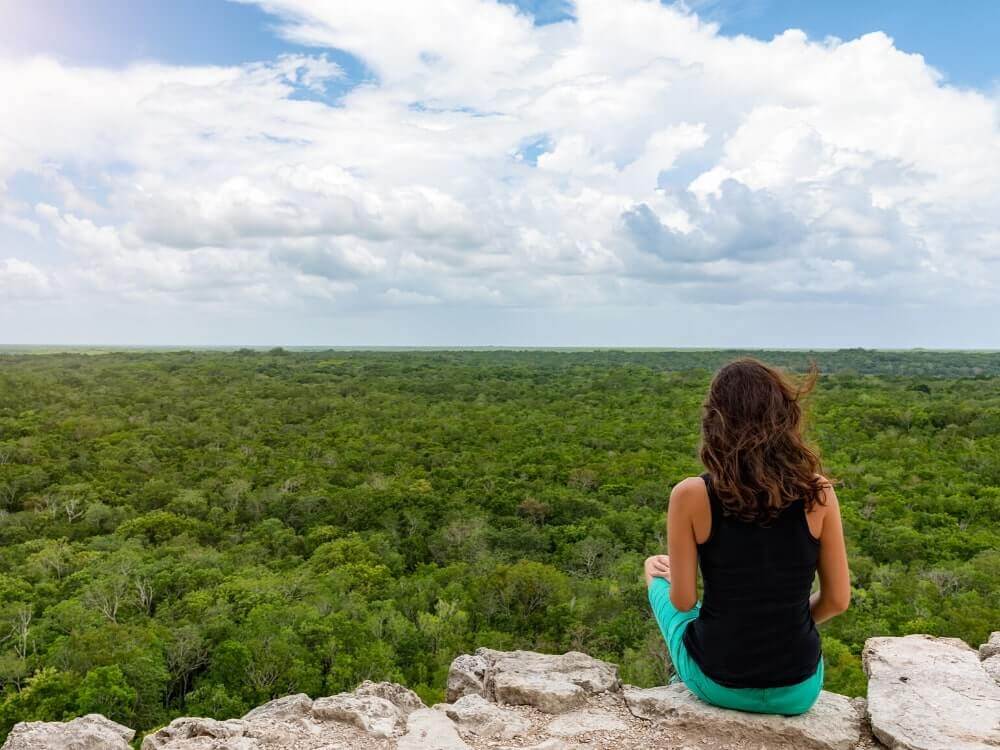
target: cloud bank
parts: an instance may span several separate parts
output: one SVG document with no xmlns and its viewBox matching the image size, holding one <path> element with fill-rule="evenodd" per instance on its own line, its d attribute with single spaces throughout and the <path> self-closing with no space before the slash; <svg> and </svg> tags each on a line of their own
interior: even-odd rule
<svg viewBox="0 0 1000 750">
<path fill-rule="evenodd" d="M 340 48 L 360 58 L 373 75 L 342 93 L 344 73 L 321 52 L 233 67 L 192 67 L 143 63 L 119 70 L 77 67 L 45 57 L 0 60 L 0 88 L 8 105 L 0 129 L 0 302 L 9 315 L 27 316 L 33 303 L 149 305 L 233 316 L 268 310 L 290 315 L 374 315 L 387 309 L 455 316 L 472 309 L 580 311 L 606 308 L 829 304 L 955 306 L 994 315 L 1000 287 L 1000 110 L 996 93 L 951 88 L 919 55 L 903 53 L 880 31 L 850 41 L 812 40 L 793 29 L 769 41 L 725 36 L 690 12 L 649 0 L 577 0 L 571 19 L 541 26 L 512 6 L 479 0 L 319 4 L 305 0 L 260 0 L 287 38 L 314 48 Z"/>
</svg>

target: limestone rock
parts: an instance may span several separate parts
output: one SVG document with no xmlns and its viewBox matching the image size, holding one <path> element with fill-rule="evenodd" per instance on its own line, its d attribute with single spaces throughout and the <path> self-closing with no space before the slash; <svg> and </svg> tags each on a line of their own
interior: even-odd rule
<svg viewBox="0 0 1000 750">
<path fill-rule="evenodd" d="M 979 653 L 980 659 L 984 660 L 997 655 L 1000 654 L 1000 631 L 994 631 L 991 634 L 987 642 L 979 646 Z"/>
<path fill-rule="evenodd" d="M 203 737 L 215 739 L 226 739 L 236 737 L 242 737 L 244 733 L 244 722 L 240 720 L 219 721 L 211 718 L 202 718 L 182 717 L 174 720 L 167 726 L 144 738 L 141 746 L 142 750 L 158 750 L 169 747 L 177 741 Z"/>
<path fill-rule="evenodd" d="M 986 673 L 1000 686 L 1000 653 L 982 660 L 981 664 Z"/>
<path fill-rule="evenodd" d="M 559 716 L 548 724 L 547 730 L 550 734 L 562 737 L 571 737 L 592 732 L 605 732 L 614 733 L 623 731 L 627 728 L 625 723 L 615 715 L 605 711 L 593 710 L 580 710 Z"/>
<path fill-rule="evenodd" d="M 376 737 L 390 738 L 404 727 L 406 719 L 413 711 L 427 708 L 418 696 L 407 688 L 394 683 L 365 681 L 355 691 L 317 699 L 312 702 L 311 711 L 313 718 L 320 720 L 331 720 L 347 722 Z"/>
<path fill-rule="evenodd" d="M 388 700 L 374 695 L 356 695 L 352 693 L 342 693 L 334 696 L 319 698 L 313 702 L 312 711 L 314 717 L 321 720 L 332 720 L 350 723 L 374 736 L 387 738 L 393 736 L 402 717 L 398 708 Z"/>
<path fill-rule="evenodd" d="M 489 664 L 484 655 L 478 651 L 474 654 L 464 654 L 455 658 L 450 666 L 447 681 L 446 699 L 450 702 L 455 702 L 460 698 L 466 695 L 482 695 L 484 691 L 484 684 L 485 674 Z"/>
<path fill-rule="evenodd" d="M 403 686 L 396 683 L 384 682 L 374 682 L 366 680 L 353 692 L 357 695 L 369 695 L 379 697 L 386 700 L 395 705 L 404 719 L 412 712 L 416 710 L 426 708 L 426 706 L 416 693 Z"/>
<path fill-rule="evenodd" d="M 912 635 L 903 637 L 882 637 L 867 639 L 862 656 L 863 666 L 869 677 L 868 712 L 874 736 L 893 750 L 995 750 L 1000 744 L 1000 689 L 980 664 L 976 651 L 958 639 Z"/>
<path fill-rule="evenodd" d="M 469 694 L 459 698 L 454 704 L 444 704 L 443 709 L 446 715 L 455 722 L 461 734 L 472 735 L 486 739 L 511 739 L 527 732 L 531 723 L 513 711 L 505 709 L 487 701 L 481 695 Z"/>
<path fill-rule="evenodd" d="M 455 659 L 449 672 L 448 689 L 449 700 L 454 701 L 466 694 L 481 694 L 485 699 L 505 704 L 533 706 L 547 713 L 561 713 L 580 707 L 588 696 L 619 688 L 617 665 L 598 660 L 579 652 L 568 652 L 562 655 L 544 654 L 526 651 L 503 652 L 480 648 L 474 655 L 464 655 Z"/>
<path fill-rule="evenodd" d="M 251 710 L 242 717 L 244 721 L 259 721 L 263 720 L 281 722 L 308 718 L 311 714 L 313 700 L 303 693 L 299 693 L 278 698 Z"/>
<path fill-rule="evenodd" d="M 579 686 L 566 680 L 533 673 L 504 672 L 494 676 L 493 693 L 499 703 L 518 705 L 531 705 L 547 713 L 556 714 L 574 709 L 582 705 L 586 699 L 586 692 Z"/>
<path fill-rule="evenodd" d="M 99 714 L 89 714 L 66 722 L 20 722 L 12 728 L 1 750 L 130 750 L 129 744 L 136 732 Z"/>
<path fill-rule="evenodd" d="M 444 712 L 431 709 L 423 708 L 412 712 L 409 716 L 406 724 L 407 732 L 398 741 L 397 750 L 472 750 L 460 737 L 455 725 Z"/>
<path fill-rule="evenodd" d="M 656 722 L 668 722 L 673 727 L 696 731 L 717 742 L 735 742 L 747 740 L 773 750 L 851 750 L 861 737 L 861 718 L 847 697 L 824 691 L 811 709 L 805 714 L 791 717 L 749 713 L 721 708 L 702 702 L 681 683 L 646 689 L 624 686 L 625 702 L 633 715 Z"/>
</svg>

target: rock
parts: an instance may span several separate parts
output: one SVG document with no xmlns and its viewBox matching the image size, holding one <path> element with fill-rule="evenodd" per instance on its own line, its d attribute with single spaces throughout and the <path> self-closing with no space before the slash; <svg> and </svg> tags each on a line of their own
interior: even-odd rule
<svg viewBox="0 0 1000 750">
<path fill-rule="evenodd" d="M 455 725 L 444 712 L 431 709 L 423 708 L 412 712 L 409 716 L 406 726 L 406 734 L 401 737 L 397 745 L 397 750 L 472 750 L 460 737 Z"/>
<path fill-rule="evenodd" d="M 995 750 L 1000 744 L 1000 688 L 981 666 L 976 651 L 958 639 L 933 637 L 926 635 L 911 635 L 903 637 L 881 637 L 868 639 L 862 653 L 863 666 L 869 677 L 868 713 L 874 735 L 893 750 Z"/>
<path fill-rule="evenodd" d="M 473 655 L 458 656 L 452 663 L 448 681 L 448 695 L 450 702 L 468 694 L 480 694 L 487 700 L 514 705 L 530 705 L 549 713 L 560 713 L 577 708 L 585 702 L 587 696 L 618 689 L 619 685 L 617 666 L 578 652 L 571 652 L 561 655 L 543 654 L 526 651 L 499 652 L 488 649 L 480 649 Z"/>
<path fill-rule="evenodd" d="M 482 649 L 476 653 L 460 655 L 453 660 L 448 672 L 446 696 L 448 702 L 455 702 L 460 698 L 466 695 L 482 695 L 484 691 L 484 684 L 485 674 L 489 664 L 484 655 L 480 653 Z"/>
<path fill-rule="evenodd" d="M 308 718 L 311 714 L 313 700 L 309 696 L 303 693 L 284 696 L 266 703 L 251 710 L 242 717 L 244 721 L 259 721 L 264 720 L 281 722 Z"/>
<path fill-rule="evenodd" d="M 145 737 L 141 746 L 141 750 L 158 750 L 169 747 L 174 741 L 204 737 L 216 739 L 225 739 L 235 737 L 242 737 L 244 733 L 244 721 L 235 719 L 223 721 L 207 718 L 182 717 L 174 720 L 168 725 L 154 733 Z"/>
<path fill-rule="evenodd" d="M 592 732 L 621 732 L 627 728 L 625 723 L 615 715 L 605 711 L 593 710 L 581 710 L 562 715 L 549 723 L 546 730 L 551 734 L 562 737 L 575 736 Z"/>
<path fill-rule="evenodd" d="M 470 694 L 460 697 L 454 704 L 444 704 L 443 709 L 446 715 L 455 722 L 461 734 L 472 735 L 486 739 L 511 739 L 527 732 L 530 728 L 530 722 L 520 716 L 514 711 L 504 709 L 486 701 L 481 695 Z"/>
<path fill-rule="evenodd" d="M 667 722 L 673 727 L 695 731 L 719 743 L 746 740 L 772 750 L 849 750 L 859 741 L 861 734 L 861 718 L 847 697 L 823 691 L 811 710 L 799 716 L 785 716 L 749 713 L 721 708 L 702 702 L 681 683 L 646 689 L 629 686 L 624 687 L 625 702 L 632 714 L 640 718 L 658 722 Z"/>
<path fill-rule="evenodd" d="M 354 691 L 354 695 L 369 695 L 379 697 L 388 701 L 397 707 L 402 718 L 408 717 L 410 713 L 416 710 L 426 708 L 426 706 L 416 693 L 403 686 L 396 683 L 384 682 L 374 682 L 366 680 Z"/>
<path fill-rule="evenodd" d="M 125 726 L 112 721 L 99 714 L 90 714 L 65 722 L 22 722 L 13 726 L 1 750 L 130 750 L 129 744 L 134 737 L 135 731 Z"/>
<path fill-rule="evenodd" d="M 314 718 L 347 722 L 374 736 L 387 738 L 393 736 L 402 718 L 400 711 L 394 704 L 383 698 L 372 695 L 356 695 L 352 693 L 342 693 L 337 695 L 318 699 L 313 702 L 312 711 Z"/>
<path fill-rule="evenodd" d="M 867 699 L 863 697 L 858 697 L 850 699 L 851 706 L 852 705 L 859 717 L 865 717 L 867 714 Z"/>
<path fill-rule="evenodd" d="M 563 739 L 555 738 L 551 738 L 536 744 L 529 746 L 507 747 L 499 748 L 499 750 L 571 750 L 579 746 L 570 744 Z"/>
<path fill-rule="evenodd" d="M 1000 654 L 998 654 L 982 660 L 981 664 L 986 673 L 1000 686 Z"/>
<path fill-rule="evenodd" d="M 427 708 L 418 696 L 408 689 L 395 683 L 365 681 L 353 692 L 318 699 L 312 702 L 311 711 L 313 718 L 321 720 L 331 720 L 347 722 L 376 737 L 390 738 L 402 728 L 407 718 L 413 711 Z"/>
<path fill-rule="evenodd" d="M 574 709 L 582 705 L 586 699 L 586 693 L 581 687 L 565 680 L 532 673 L 522 673 L 511 672 L 498 674 L 494 679 L 493 693 L 497 702 L 515 705 L 531 705 L 547 713 L 556 714 Z"/>
<path fill-rule="evenodd" d="M 979 655 L 981 660 L 985 660 L 996 655 L 1000 654 L 1000 631 L 994 631 L 991 634 L 987 642 L 979 646 Z"/>
</svg>

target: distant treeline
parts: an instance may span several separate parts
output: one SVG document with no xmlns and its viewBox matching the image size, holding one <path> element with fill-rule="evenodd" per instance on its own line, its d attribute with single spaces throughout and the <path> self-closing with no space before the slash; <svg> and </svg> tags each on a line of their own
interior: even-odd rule
<svg viewBox="0 0 1000 750">
<path fill-rule="evenodd" d="M 805 370 L 810 360 L 815 360 L 824 373 L 921 376 L 937 378 L 990 377 L 1000 374 L 1000 351 L 912 349 L 908 350 L 885 350 L 858 348 L 830 350 L 787 350 L 731 349 L 698 350 L 596 349 L 462 349 L 420 350 L 289 348 L 276 347 L 269 349 L 229 347 L 215 351 L 250 356 L 292 354 L 305 359 L 325 359 L 330 356 L 349 356 L 356 361 L 373 363 L 392 362 L 401 355 L 428 364 L 446 363 L 452 365 L 493 368 L 498 366 L 565 369 L 580 366 L 639 366 L 657 370 L 715 370 L 737 356 L 750 355 L 793 370 Z M 61 349 L 57 347 L 0 347 L 0 360 L 25 353 L 70 356 L 81 354 L 115 354 L 131 358 L 165 354 L 201 356 L 213 351 L 179 349 L 162 352 L 151 350 L 103 350 L 99 348 Z"/>
</svg>

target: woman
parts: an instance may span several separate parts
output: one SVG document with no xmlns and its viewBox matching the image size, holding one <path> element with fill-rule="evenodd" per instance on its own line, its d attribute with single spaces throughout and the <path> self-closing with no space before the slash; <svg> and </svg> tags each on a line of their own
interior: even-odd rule
<svg viewBox="0 0 1000 750">
<path fill-rule="evenodd" d="M 707 471 L 679 482 L 671 492 L 667 515 L 668 554 L 649 557 L 644 565 L 649 600 L 668 647 L 678 677 L 699 698 L 714 705 L 754 712 L 794 715 L 806 712 L 818 698 L 823 684 L 823 662 L 817 625 L 846 610 L 850 599 L 849 573 L 838 501 L 831 483 L 817 472 L 821 460 L 803 441 L 801 399 L 815 384 L 817 372 L 814 362 L 805 385 L 797 390 L 782 373 L 750 356 L 726 364 L 714 377 L 703 409 L 700 457 Z M 700 565 L 704 597 L 697 601 L 696 568 Z M 820 588 L 810 594 L 817 570 Z"/>
</svg>

